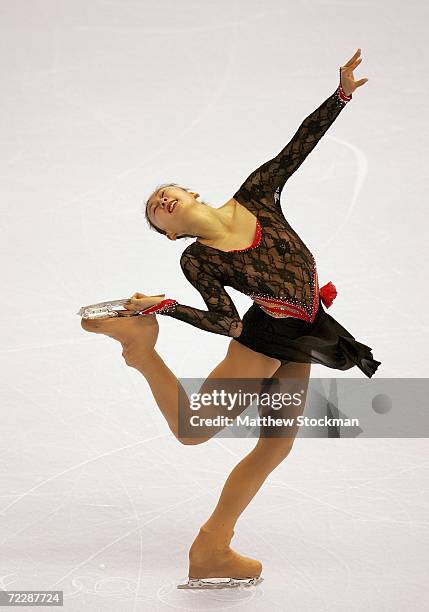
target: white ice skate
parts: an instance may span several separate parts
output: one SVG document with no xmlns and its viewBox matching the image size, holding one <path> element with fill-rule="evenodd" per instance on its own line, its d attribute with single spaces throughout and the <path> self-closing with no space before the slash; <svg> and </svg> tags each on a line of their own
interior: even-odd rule
<svg viewBox="0 0 429 612">
<path fill-rule="evenodd" d="M 80 316 L 84 319 L 95 319 L 108 318 L 122 316 L 132 316 L 144 313 L 149 307 L 139 311 L 130 311 L 124 308 L 120 311 L 119 307 L 124 305 L 130 303 L 130 298 L 126 298 L 124 299 L 112 300 L 81 307 L 77 313 Z M 159 294 L 146 297 L 164 297 L 166 294 Z"/>
<path fill-rule="evenodd" d="M 185 583 L 177 585 L 177 588 L 182 589 L 216 589 L 240 587 L 244 587 L 255 586 L 263 581 L 263 577 L 251 577 L 247 578 L 189 578 Z"/>
</svg>

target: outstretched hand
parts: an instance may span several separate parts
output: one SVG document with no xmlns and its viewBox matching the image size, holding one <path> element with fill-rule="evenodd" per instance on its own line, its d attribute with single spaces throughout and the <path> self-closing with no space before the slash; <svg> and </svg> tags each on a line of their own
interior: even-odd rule
<svg viewBox="0 0 429 612">
<path fill-rule="evenodd" d="M 340 71 L 341 76 L 340 77 L 341 85 L 346 95 L 352 94 L 357 88 L 361 86 L 368 81 L 368 78 L 363 78 L 359 80 L 355 81 L 353 74 L 353 70 L 359 65 L 362 60 L 359 56 L 361 55 L 361 50 L 359 47 L 356 52 L 344 66 L 341 66 Z"/>
</svg>

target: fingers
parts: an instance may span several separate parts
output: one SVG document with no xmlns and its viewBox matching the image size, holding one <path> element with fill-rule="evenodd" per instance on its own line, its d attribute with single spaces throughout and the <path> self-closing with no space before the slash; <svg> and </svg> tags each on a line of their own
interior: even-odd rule
<svg viewBox="0 0 429 612">
<path fill-rule="evenodd" d="M 348 61 L 344 66 L 347 67 L 351 65 L 358 57 L 361 53 L 361 49 L 359 48 L 358 48 L 354 55 Z"/>
<path fill-rule="evenodd" d="M 165 293 L 152 295 L 147 295 L 140 292 L 137 292 L 133 294 L 132 298 L 137 298 L 137 299 L 149 297 L 161 297 L 165 296 Z"/>
<path fill-rule="evenodd" d="M 342 72 L 347 73 L 347 74 L 353 71 L 359 64 L 362 60 L 362 58 L 358 58 L 354 63 L 349 66 L 346 66 L 342 67 Z"/>
<path fill-rule="evenodd" d="M 160 301 L 160 298 L 164 298 L 165 294 L 149 295 L 144 294 L 140 292 L 135 292 L 128 301 L 123 305 L 124 309 L 123 313 L 138 311 L 142 309 L 148 308 L 156 304 Z"/>
<path fill-rule="evenodd" d="M 365 78 L 361 79 L 355 82 L 355 86 L 358 87 L 362 85 L 368 81 L 368 78 Z"/>
<path fill-rule="evenodd" d="M 145 296 L 141 298 L 131 298 L 129 307 L 131 308 L 148 307 L 156 304 L 160 302 L 161 300 L 159 299 L 155 299 L 151 296 Z"/>
</svg>

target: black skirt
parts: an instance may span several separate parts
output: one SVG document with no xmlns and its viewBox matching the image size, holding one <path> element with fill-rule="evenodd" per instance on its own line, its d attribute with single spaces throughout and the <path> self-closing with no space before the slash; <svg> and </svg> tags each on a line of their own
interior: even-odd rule
<svg viewBox="0 0 429 612">
<path fill-rule="evenodd" d="M 289 362 L 314 363 L 340 370 L 346 370 L 356 366 L 369 378 L 374 374 L 381 362 L 374 359 L 370 347 L 357 341 L 354 337 L 331 316 L 326 312 L 320 299 L 320 305 L 313 323 L 309 323 L 296 318 L 275 318 L 267 314 L 255 303 L 251 306 L 242 319 L 243 325 L 243 332 L 235 340 L 251 349 L 271 357 L 279 359 L 283 365 Z"/>
</svg>

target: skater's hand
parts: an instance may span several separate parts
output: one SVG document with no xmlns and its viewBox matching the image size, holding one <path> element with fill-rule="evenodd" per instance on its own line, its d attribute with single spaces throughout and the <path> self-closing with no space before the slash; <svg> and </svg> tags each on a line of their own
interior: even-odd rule
<svg viewBox="0 0 429 612">
<path fill-rule="evenodd" d="M 149 296 L 139 292 L 135 292 L 128 303 L 124 304 L 124 308 L 128 310 L 138 311 L 143 310 L 152 306 L 158 304 L 165 299 L 165 294 L 158 296 Z"/>
<path fill-rule="evenodd" d="M 361 86 L 368 81 L 368 78 L 363 78 L 357 81 L 354 78 L 353 74 L 353 70 L 359 65 L 362 60 L 360 57 L 361 51 L 360 47 L 356 52 L 344 66 L 341 66 L 340 71 L 341 74 L 340 79 L 342 87 L 346 95 L 352 94 L 357 88 Z"/>
</svg>

